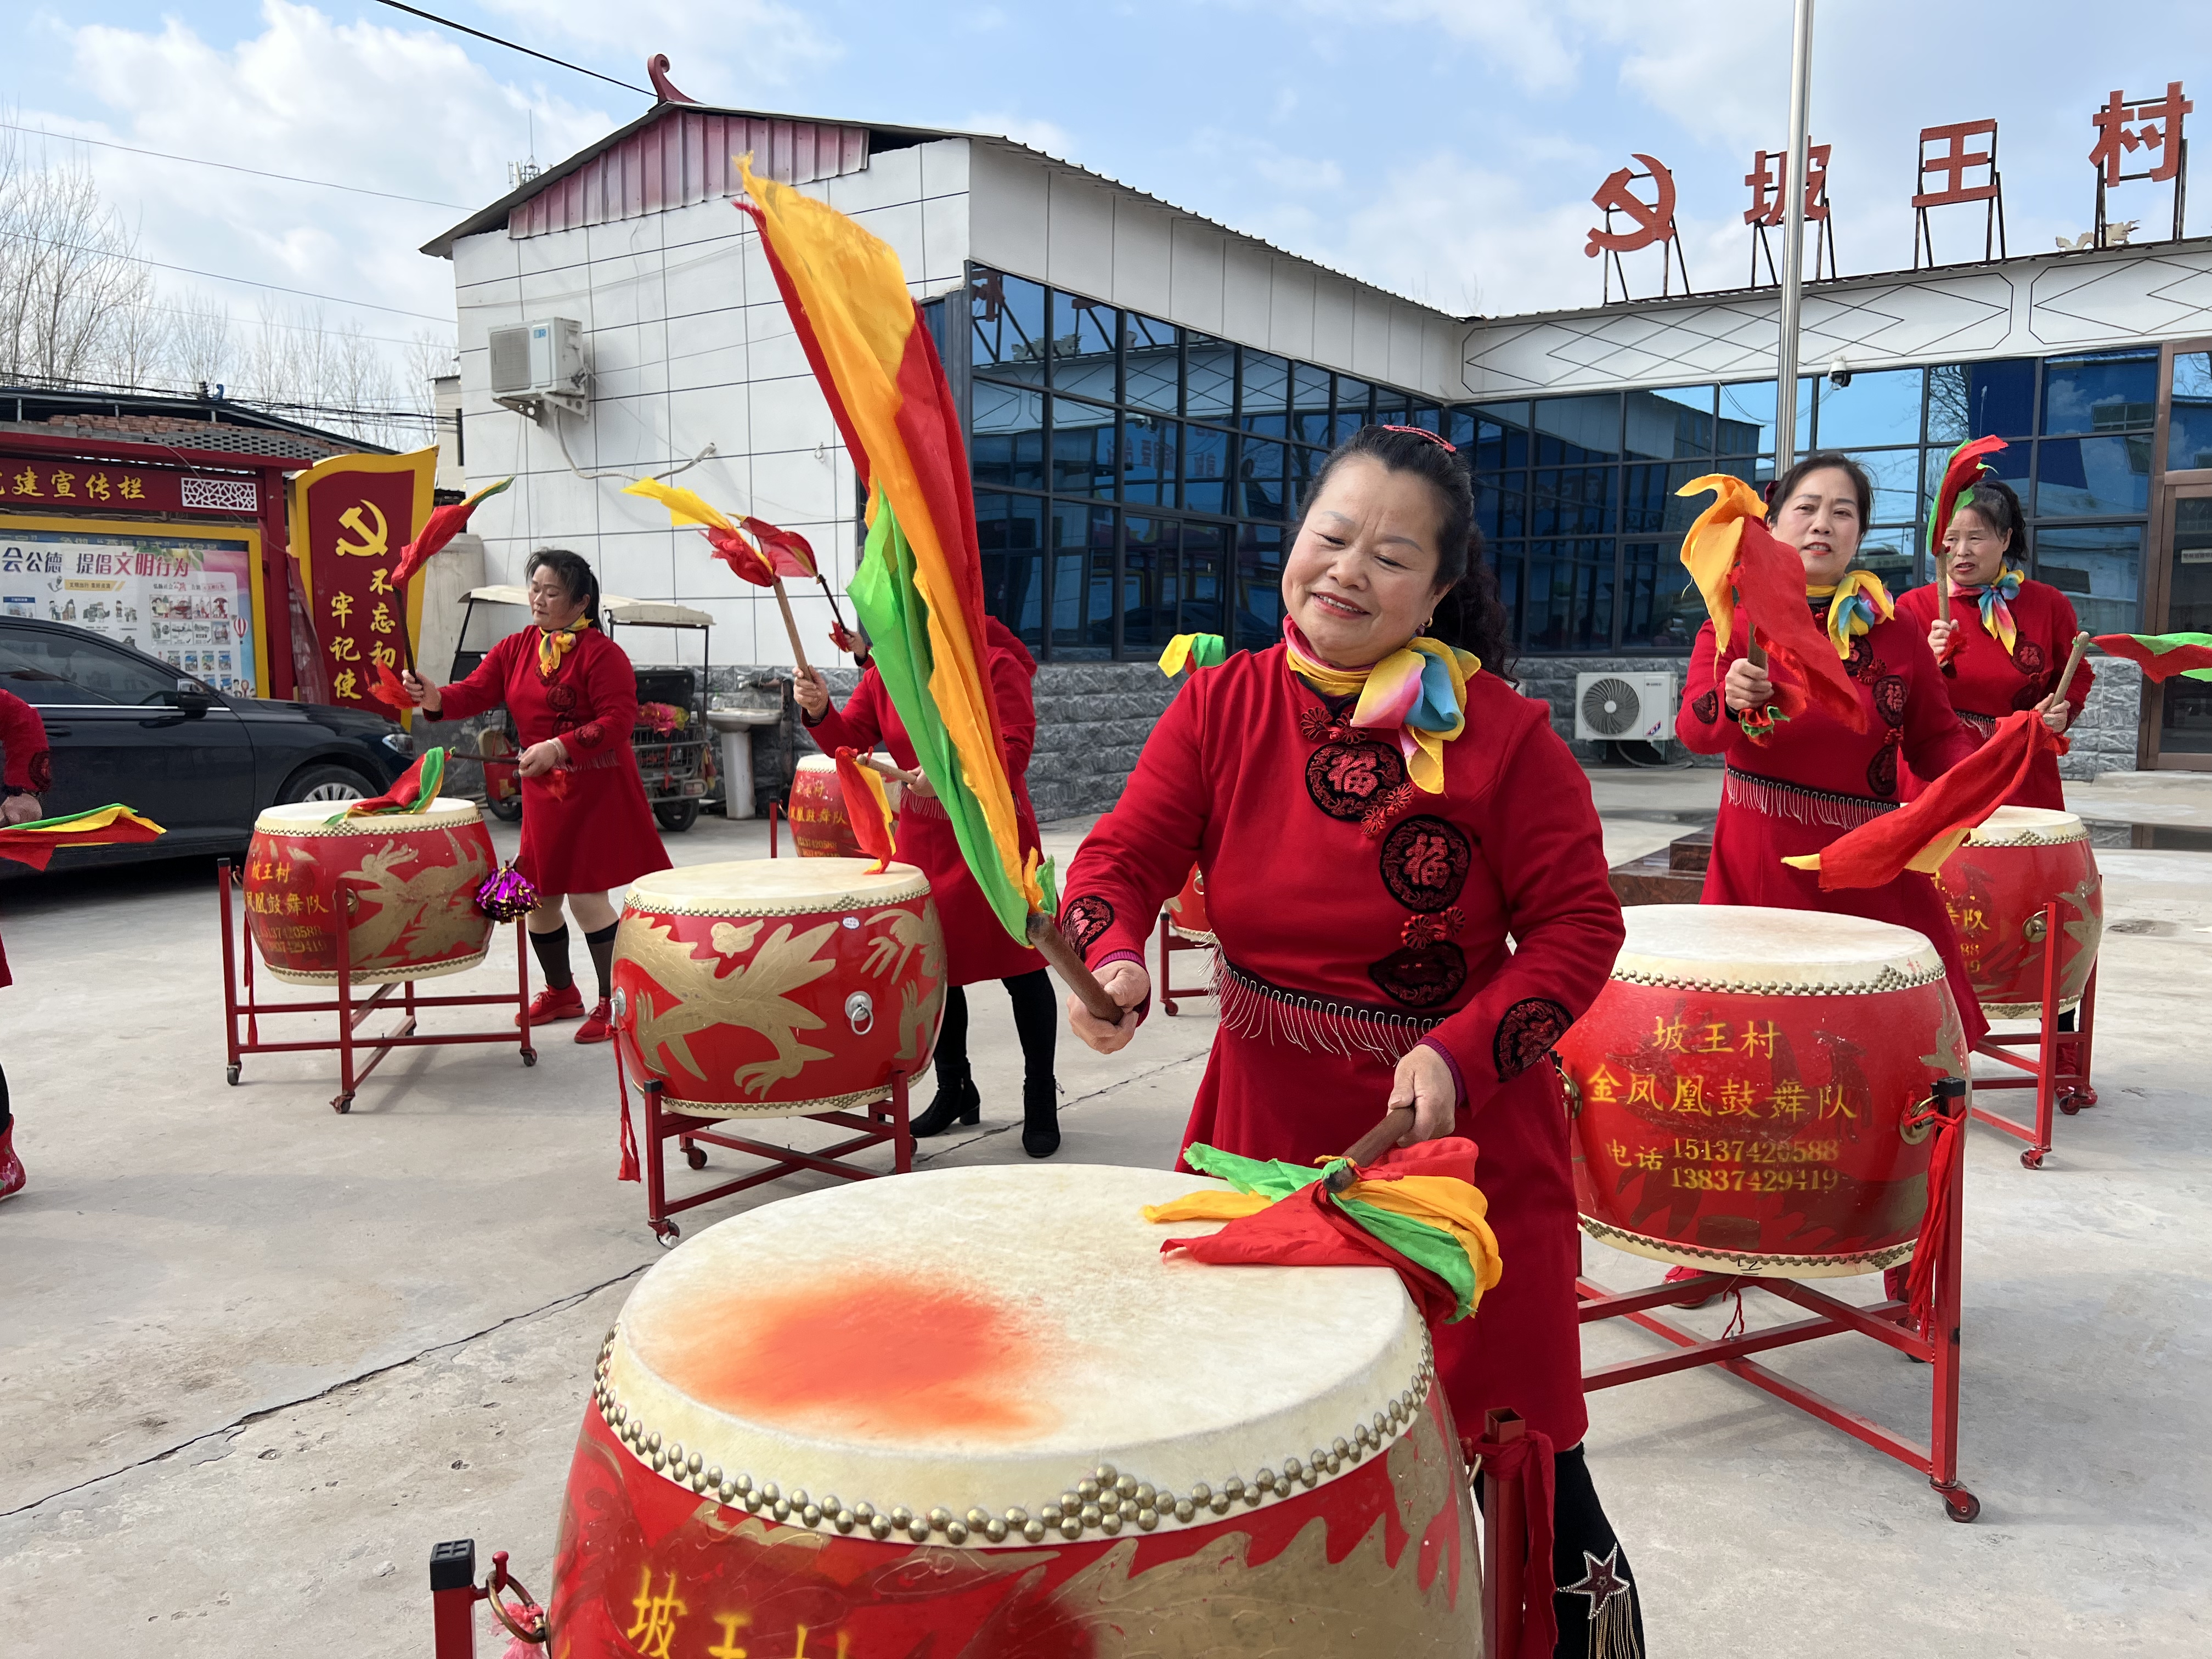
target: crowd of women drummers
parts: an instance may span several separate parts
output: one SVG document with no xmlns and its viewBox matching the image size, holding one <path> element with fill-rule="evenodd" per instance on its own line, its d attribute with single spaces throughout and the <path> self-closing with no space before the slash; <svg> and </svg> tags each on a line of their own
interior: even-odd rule
<svg viewBox="0 0 2212 1659">
<path fill-rule="evenodd" d="M 1223 1018 L 1183 1139 L 1249 1157 L 1304 1164 L 1342 1151 L 1389 1105 L 1412 1109 L 1408 1142 L 1457 1133 L 1477 1140 L 1490 1220 L 1510 1270 L 1471 1320 L 1435 1333 L 1437 1369 L 1461 1425 L 1510 1407 L 1554 1446 L 1559 1654 L 1589 1655 L 1601 1612 L 1622 1595 L 1641 1652 L 1635 1580 L 1586 1469 L 1576 1284 L 1579 1250 L 1564 1107 L 1547 1051 L 1603 986 L 1624 935 L 1588 783 L 1540 703 L 1512 689 L 1507 620 L 1480 550 L 1468 467 L 1449 443 L 1423 429 L 1371 426 L 1340 446 L 1316 480 L 1283 574 L 1283 641 L 1193 675 L 1157 726 L 1115 808 L 1096 826 L 1063 880 L 1062 927 L 1126 1013 L 1110 1025 L 1068 1002 L 1075 1034 L 1109 1054 L 1133 1041 L 1151 1006 L 1144 948 L 1164 902 L 1200 864 L 1222 957 Z M 2052 694 L 2076 621 L 2063 594 L 2021 577 L 2021 509 L 2009 488 L 1985 476 L 1952 520 L 1940 552 L 1946 615 L 1929 586 L 1894 600 L 1854 562 L 1871 507 L 1869 477 L 1847 457 L 1816 453 L 1775 481 L 1768 522 L 1803 561 L 1806 599 L 1861 697 L 1863 731 L 1814 708 L 1777 730 L 1756 720 L 1773 695 L 1767 671 L 1705 627 L 1694 646 L 1677 732 L 1688 748 L 1726 761 L 1705 902 L 1840 911 L 1911 927 L 1938 946 L 1970 1031 L 1981 1022 L 1947 913 L 1926 876 L 1834 893 L 1784 862 L 1893 807 L 1976 748 L 2003 714 L 2030 708 L 2063 732 L 2088 693 L 2088 672 Z M 629 659 L 597 627 L 597 579 L 576 554 L 545 549 L 529 562 L 532 622 L 453 686 L 407 676 L 408 690 L 433 719 L 508 707 L 522 735 L 523 871 L 547 899 L 529 925 L 546 985 L 526 1018 L 579 1021 L 578 1041 L 605 1041 L 615 915 L 607 894 L 666 864 L 627 743 L 637 704 Z M 933 882 L 952 983 L 936 1055 L 938 1095 L 913 1126 L 923 1137 L 978 1120 L 984 1103 L 968 1062 L 965 984 L 995 977 L 1007 987 L 1024 1055 L 1023 1146 L 1038 1158 L 1057 1151 L 1052 999 L 1041 958 L 1009 939 L 967 872 L 948 823 L 923 784 L 906 795 L 896 849 Z M 820 744 L 915 756 L 872 668 L 841 710 L 811 670 L 795 690 Z M 1036 732 L 1030 655 L 994 622 L 988 665 L 1025 844 L 1038 834 L 1023 781 Z M 36 713 L 0 691 L 6 819 L 33 818 L 51 761 Z M 587 1007 L 570 969 L 563 902 L 590 951 L 599 996 Z M 24 1185 L 0 1074 L 0 1199 Z M 2046 757 L 2016 804 L 2062 805 L 2057 769 Z"/>
</svg>

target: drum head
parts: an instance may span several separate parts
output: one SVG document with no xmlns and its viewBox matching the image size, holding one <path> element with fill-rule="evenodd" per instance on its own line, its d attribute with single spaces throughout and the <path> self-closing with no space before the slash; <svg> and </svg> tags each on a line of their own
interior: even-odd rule
<svg viewBox="0 0 2212 1659">
<path fill-rule="evenodd" d="M 1148 1224 L 1141 1209 L 1219 1182 L 1164 1170 L 1069 1166 L 935 1170 L 795 1195 L 717 1224 L 650 1270 L 624 1306 L 606 1365 L 611 1410 L 735 1480 L 912 1511 L 1025 1509 L 1033 1516 L 1104 1463 L 1161 1492 L 1185 1494 L 1327 1455 L 1336 1444 L 1394 1439 L 1431 1376 L 1424 1324 L 1389 1269 L 1211 1266 L 1161 1254 L 1162 1240 L 1214 1231 L 1215 1223 Z"/>
<path fill-rule="evenodd" d="M 465 799 L 440 797 L 422 812 L 366 815 L 332 824 L 327 822 L 346 811 L 347 801 L 311 801 L 273 805 L 261 811 L 255 821 L 255 830 L 283 834 L 334 834 L 388 835 L 398 830 L 430 828 L 448 828 L 481 821 L 477 805 Z"/>
<path fill-rule="evenodd" d="M 1854 916 L 1763 907 L 1661 904 L 1623 907 L 1627 937 L 1610 977 L 1631 983 L 1786 994 L 1861 994 L 1914 987 L 1944 977 L 1941 957 L 1925 937 L 1906 927 Z"/>
<path fill-rule="evenodd" d="M 850 910 L 917 898 L 929 893 L 928 881 L 915 866 L 892 862 L 880 873 L 871 873 L 874 860 L 860 858 L 819 857 L 726 861 L 659 871 L 640 878 L 630 884 L 629 908 L 668 914 L 756 916 L 802 915 Z"/>
<path fill-rule="evenodd" d="M 803 757 L 796 763 L 796 769 L 804 772 L 835 772 L 835 760 L 831 757 L 818 754 Z"/>
<path fill-rule="evenodd" d="M 1969 833 L 1968 844 L 2000 846 L 2053 844 L 2087 840 L 2087 827 L 2076 815 L 2064 811 L 2008 805 L 1997 807 L 1985 821 Z"/>
</svg>

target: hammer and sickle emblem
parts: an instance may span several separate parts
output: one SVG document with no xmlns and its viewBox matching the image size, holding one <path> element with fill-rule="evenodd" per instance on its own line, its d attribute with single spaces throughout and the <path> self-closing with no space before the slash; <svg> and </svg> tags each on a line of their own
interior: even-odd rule
<svg viewBox="0 0 2212 1659">
<path fill-rule="evenodd" d="M 342 538 L 337 541 L 335 550 L 337 554 L 376 558 L 385 558 L 388 546 L 388 525 L 385 516 L 374 502 L 365 501 L 345 509 L 339 516 L 339 526 L 361 539 L 350 542 Z M 374 521 L 373 529 L 363 519 L 364 511 Z"/>
<path fill-rule="evenodd" d="M 1669 168 L 1649 155 L 1632 153 L 1632 159 L 1646 169 L 1655 185 L 1656 202 L 1647 205 L 1632 192 L 1630 185 L 1637 175 L 1631 168 L 1622 168 L 1609 175 L 1591 198 L 1599 209 L 1626 213 L 1637 227 L 1623 234 L 1591 228 L 1584 252 L 1587 257 L 1596 257 L 1602 251 L 1621 253 L 1637 251 L 1666 239 L 1674 219 L 1677 191 Z"/>
</svg>

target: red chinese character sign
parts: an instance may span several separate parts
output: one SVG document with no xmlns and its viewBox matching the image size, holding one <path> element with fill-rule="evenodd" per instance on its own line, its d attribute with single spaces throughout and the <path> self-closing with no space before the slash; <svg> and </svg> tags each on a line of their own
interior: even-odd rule
<svg viewBox="0 0 2212 1659">
<path fill-rule="evenodd" d="M 395 456 L 346 455 L 320 463 L 291 480 L 291 528 L 294 550 L 330 702 L 392 716 L 392 710 L 370 695 L 380 666 L 398 672 L 406 641 L 418 634 L 422 587 L 419 578 L 401 592 L 392 580 L 392 570 L 432 510 L 435 449 Z"/>
<path fill-rule="evenodd" d="M 1753 228 L 1750 285 L 1758 287 L 1759 261 L 1764 255 L 1771 283 L 1779 280 L 1766 232 L 1784 226 L 1788 151 L 1756 151 L 1751 170 L 1742 180 L 1753 191 L 1751 204 L 1744 212 L 1743 222 Z M 1825 259 L 1828 276 L 1836 276 L 1830 204 L 1826 185 L 1832 145 L 1809 145 L 1802 213 L 1805 222 L 1819 228 L 1809 271 L 1814 281 L 1820 278 Z"/>
<path fill-rule="evenodd" d="M 2184 120 L 2193 109 L 2179 81 L 2169 82 L 2162 98 L 2130 100 L 2118 88 L 2110 93 L 2106 105 L 2091 117 L 2097 136 L 2088 157 L 2098 174 L 2094 246 L 2107 246 L 2106 190 L 2129 180 L 2174 184 L 2172 237 L 2179 240 L 2183 234 L 2184 174 L 2186 150 Z M 2129 158 L 2140 151 L 2148 164 L 2139 170 L 2129 170 Z"/>
<path fill-rule="evenodd" d="M 1920 133 L 1917 174 L 1920 187 L 1911 201 L 1916 215 L 1914 269 L 1921 268 L 1923 252 L 1928 266 L 1936 264 L 1928 212 L 1935 207 L 1986 203 L 1984 259 L 2005 257 L 2002 181 L 1996 159 L 1997 124 L 1994 118 L 1924 128 Z M 1986 139 L 1986 148 L 1975 147 Z"/>
<path fill-rule="evenodd" d="M 1605 214 L 1604 226 L 1589 230 L 1585 256 L 1604 259 L 1605 301 L 1610 303 L 1612 282 L 1618 276 L 1626 298 L 1632 297 L 1621 256 L 1657 245 L 1662 246 L 1662 295 L 1670 295 L 1672 270 L 1679 264 L 1686 294 L 1692 292 L 1675 220 L 1676 187 L 1671 170 L 1651 156 L 1638 153 L 1631 156 L 1643 169 L 1622 167 L 1608 176 L 1590 198 Z M 1651 198 L 1648 202 L 1636 192 L 1638 183 L 1651 186 Z M 1626 218 L 1628 228 L 1616 229 L 1616 214 Z"/>
</svg>

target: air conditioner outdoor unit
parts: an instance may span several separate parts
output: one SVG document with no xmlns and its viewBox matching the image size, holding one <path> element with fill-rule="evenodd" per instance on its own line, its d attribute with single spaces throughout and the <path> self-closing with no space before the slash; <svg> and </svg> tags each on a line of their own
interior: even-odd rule
<svg viewBox="0 0 2212 1659">
<path fill-rule="evenodd" d="M 579 323 L 572 319 L 553 318 L 489 331 L 490 391 L 495 402 L 542 422 L 550 406 L 580 415 L 586 408 L 589 375 Z"/>
<path fill-rule="evenodd" d="M 1577 674 L 1574 734 L 1578 740 L 1662 742 L 1672 738 L 1675 713 L 1675 680 L 1671 672 L 1614 673 L 1600 672 Z"/>
</svg>

